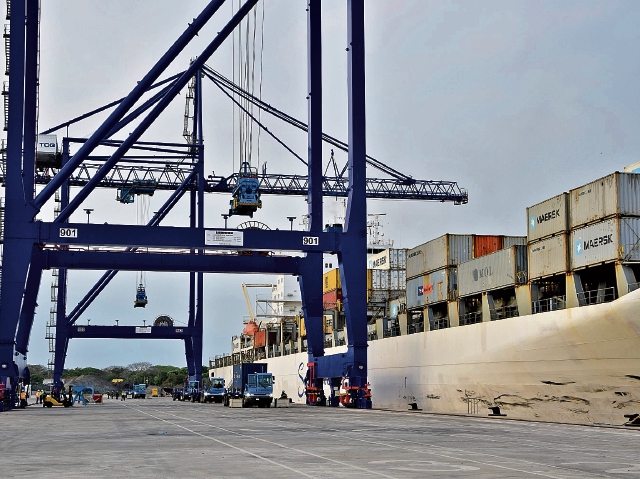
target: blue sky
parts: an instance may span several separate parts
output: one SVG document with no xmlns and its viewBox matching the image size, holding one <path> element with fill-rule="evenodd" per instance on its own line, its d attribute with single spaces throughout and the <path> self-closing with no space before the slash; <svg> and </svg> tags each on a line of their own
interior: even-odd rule
<svg viewBox="0 0 640 479">
<path fill-rule="evenodd" d="M 369 213 L 385 213 L 385 233 L 401 247 L 412 247 L 444 233 L 526 234 L 526 207 L 640 160 L 640 99 L 639 90 L 640 4 L 636 1 L 404 1 L 366 0 L 367 114 L 368 153 L 414 178 L 454 180 L 469 191 L 470 204 L 463 206 L 433 203 L 369 201 Z M 47 128 L 127 94 L 207 3 L 201 0 L 180 3 L 167 0 L 112 0 L 108 2 L 62 0 L 42 3 L 40 125 Z M 265 0 L 263 99 L 298 118 L 306 119 L 306 14 L 304 1 Z M 91 317 L 91 324 L 140 324 L 162 313 L 186 322 L 188 274 L 147 274 L 148 308 L 134 310 L 135 273 L 121 273 L 79 322 Z M 347 122 L 345 1 L 324 1 L 323 14 L 324 132 L 346 140 Z M 240 283 L 270 281 L 270 277 L 207 275 L 206 282 L 204 359 L 230 350 L 230 336 L 242 330 L 242 317 L 247 315 Z M 181 342 L 74 340 L 70 344 L 67 366 L 127 364 L 139 361 L 184 365 Z M 207 169 L 228 175 L 234 168 L 232 106 L 212 85 L 205 86 L 205 140 Z M 114 191 L 99 191 L 89 197 L 84 207 L 93 208 L 92 222 L 136 222 L 135 206 L 116 203 Z M 307 211 L 303 198 L 263 197 L 264 207 L 254 218 L 274 228 L 288 228 L 287 216 L 300 216 Z M 28 362 L 45 364 L 49 356 L 44 336 L 49 307 L 49 276 L 44 276 Z M 144 139 L 181 140 L 184 103 L 182 95 L 173 103 Z M 230 17 L 232 6 L 229 1 L 167 72 L 181 71 Z M 266 161 L 270 172 L 304 172 L 304 167 L 270 139 L 262 135 L 260 162 Z M 74 306 L 101 272 L 70 272 L 69 303 Z M 264 122 L 301 155 L 306 152 L 306 135 L 269 119 Z M 221 195 L 207 197 L 206 227 L 219 227 L 230 198 Z M 229 41 L 207 63 L 229 77 L 232 70 L 232 45 Z M 168 219 L 166 224 L 187 225 L 186 207 L 182 204 Z M 88 136 L 98 124 L 96 119 L 70 130 L 73 136 Z M 151 212 L 163 204 L 166 195 L 158 193 L 151 200 Z M 339 209 L 334 200 L 325 201 L 327 219 Z M 47 205 L 40 217 L 50 219 L 53 205 Z M 82 211 L 71 219 L 85 220 Z"/>
</svg>

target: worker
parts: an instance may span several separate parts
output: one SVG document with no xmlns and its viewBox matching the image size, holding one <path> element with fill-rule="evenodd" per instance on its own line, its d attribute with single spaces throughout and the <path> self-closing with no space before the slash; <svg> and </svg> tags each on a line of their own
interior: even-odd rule
<svg viewBox="0 0 640 479">
<path fill-rule="evenodd" d="M 40 395 L 40 391 L 38 389 L 35 394 L 36 400 L 35 404 L 39 404 Z"/>
<path fill-rule="evenodd" d="M 126 397 L 126 395 L 125 391 L 122 391 L 121 396 L 121 401 L 125 401 Z"/>
<path fill-rule="evenodd" d="M 27 404 L 27 400 L 26 391 L 24 390 L 22 390 L 20 394 L 20 408 L 26 408 Z"/>
</svg>

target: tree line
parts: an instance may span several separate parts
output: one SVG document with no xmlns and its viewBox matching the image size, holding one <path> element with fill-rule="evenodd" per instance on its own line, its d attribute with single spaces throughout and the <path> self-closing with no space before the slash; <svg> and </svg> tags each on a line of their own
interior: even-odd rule
<svg viewBox="0 0 640 479">
<path fill-rule="evenodd" d="M 180 368 L 175 366 L 153 365 L 147 362 L 139 362 L 123 366 L 112 366 L 102 369 L 91 367 L 63 369 L 63 379 L 71 379 L 85 375 L 91 375 L 112 383 L 115 378 L 123 381 L 114 383 L 114 388 L 130 387 L 134 384 L 141 384 L 145 383 L 149 385 L 168 387 L 182 386 L 183 382 L 188 375 L 187 367 Z M 42 365 L 28 365 L 31 376 L 31 384 L 35 387 L 43 384 L 44 380 L 49 377 L 48 369 Z M 207 377 L 209 368 L 203 365 L 203 377 Z"/>
</svg>

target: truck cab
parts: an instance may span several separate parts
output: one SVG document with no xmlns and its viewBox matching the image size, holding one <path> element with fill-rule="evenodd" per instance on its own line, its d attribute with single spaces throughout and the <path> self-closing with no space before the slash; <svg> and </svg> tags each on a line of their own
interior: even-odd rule
<svg viewBox="0 0 640 479">
<path fill-rule="evenodd" d="M 216 377 L 211 378 L 211 383 L 209 387 L 203 391 L 203 402 L 214 402 L 219 403 L 223 402 L 224 398 L 227 393 L 225 382 L 224 378 Z"/>
<path fill-rule="evenodd" d="M 184 384 L 182 396 L 181 400 L 184 401 L 199 402 L 201 395 L 200 385 L 199 381 L 193 380 L 187 380 Z"/>
<path fill-rule="evenodd" d="M 132 398 L 140 398 L 145 399 L 146 397 L 146 391 L 147 387 L 146 384 L 135 384 L 133 388 Z"/>
<path fill-rule="evenodd" d="M 258 405 L 258 407 L 269 407 L 272 401 L 273 385 L 273 377 L 271 373 L 258 373 L 254 374 L 249 374 L 247 378 L 247 384 L 245 388 L 244 401 L 244 405 L 248 407 L 249 406 Z"/>
</svg>

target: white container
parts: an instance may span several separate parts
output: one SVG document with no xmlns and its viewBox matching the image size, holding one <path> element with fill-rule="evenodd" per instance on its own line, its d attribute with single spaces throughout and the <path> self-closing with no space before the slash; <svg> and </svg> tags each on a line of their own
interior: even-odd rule
<svg viewBox="0 0 640 479">
<path fill-rule="evenodd" d="M 412 249 L 407 252 L 407 277 L 412 278 L 450 266 L 454 266 L 458 264 L 469 260 L 473 258 L 473 235 L 462 235 L 446 234 L 440 237 L 423 244 Z"/>
<path fill-rule="evenodd" d="M 393 270 L 375 270 L 371 270 L 371 290 L 402 290 L 406 289 L 406 271 L 397 269 Z"/>
<path fill-rule="evenodd" d="M 446 268 L 407 281 L 407 288 L 406 292 L 407 304 L 407 308 L 412 309 L 435 303 L 447 301 L 456 299 L 456 288 L 457 284 L 456 279 L 457 272 L 456 268 Z"/>
<path fill-rule="evenodd" d="M 568 241 L 569 235 L 565 233 L 528 244 L 528 272 L 529 280 L 534 280 L 558 274 L 566 273 L 569 269 L 569 254 Z"/>
<path fill-rule="evenodd" d="M 376 254 L 369 256 L 367 260 L 368 265 L 368 269 L 382 269 L 386 270 L 391 269 L 406 269 L 406 255 L 407 249 L 394 249 L 390 248 Z"/>
<path fill-rule="evenodd" d="M 526 283 L 527 279 L 526 254 L 526 246 L 514 246 L 508 249 L 503 249 L 496 252 L 458 265 L 458 292 L 461 297 L 477 294 L 483 292 L 517 285 Z"/>
<path fill-rule="evenodd" d="M 569 217 L 568 213 L 569 209 L 569 193 L 563 193 L 554 197 L 527 208 L 527 220 L 528 224 L 527 231 L 527 241 L 532 242 L 536 240 L 560 233 L 569 231 Z"/>
<path fill-rule="evenodd" d="M 640 175 L 633 173 L 624 173 L 616 172 L 607 176 L 594 181 L 588 184 L 570 191 L 570 225 L 573 229 L 614 216 L 640 216 Z"/>
<path fill-rule="evenodd" d="M 578 269 L 607 262 L 621 260 L 619 261 L 635 262 L 640 261 L 640 218 L 634 217 L 615 217 L 572 231 L 571 236 L 571 269 Z"/>
</svg>

